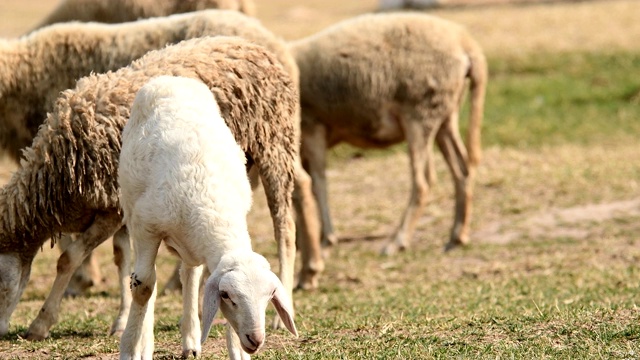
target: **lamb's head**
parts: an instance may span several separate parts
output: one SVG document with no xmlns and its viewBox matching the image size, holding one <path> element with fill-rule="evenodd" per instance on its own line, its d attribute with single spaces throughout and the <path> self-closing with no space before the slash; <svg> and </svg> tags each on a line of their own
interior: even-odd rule
<svg viewBox="0 0 640 360">
<path fill-rule="evenodd" d="M 29 278 L 31 265 L 29 261 L 25 261 L 14 253 L 5 253 L 0 255 L 0 336 L 4 336 L 8 333 L 9 325 L 9 320 L 17 305 L 27 283 Z"/>
<path fill-rule="evenodd" d="M 247 353 L 252 354 L 259 350 L 264 343 L 265 335 L 265 313 L 267 305 L 271 301 L 286 327 L 291 333 L 297 336 L 297 331 L 294 323 L 291 301 L 278 277 L 270 269 L 269 264 L 265 258 L 255 252 L 244 250 L 237 250 L 226 254 L 222 257 L 217 267 L 207 281 L 204 290 L 203 325 L 202 342 L 205 342 L 218 307 L 221 310 L 228 322 L 239 337 L 242 349 Z"/>
</svg>

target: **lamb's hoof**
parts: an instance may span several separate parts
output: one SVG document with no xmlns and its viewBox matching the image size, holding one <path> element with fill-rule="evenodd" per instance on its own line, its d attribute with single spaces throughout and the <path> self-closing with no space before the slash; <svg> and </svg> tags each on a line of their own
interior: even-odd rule
<svg viewBox="0 0 640 360">
<path fill-rule="evenodd" d="M 199 349 L 186 349 L 182 351 L 182 358 L 185 359 L 190 358 L 188 357 L 193 356 L 193 358 L 197 358 L 200 356 L 201 352 L 201 350 Z"/>
</svg>

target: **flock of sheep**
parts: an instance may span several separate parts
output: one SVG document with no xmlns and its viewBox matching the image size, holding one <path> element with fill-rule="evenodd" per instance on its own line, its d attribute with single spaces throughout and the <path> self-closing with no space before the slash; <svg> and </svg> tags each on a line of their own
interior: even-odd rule
<svg viewBox="0 0 640 360">
<path fill-rule="evenodd" d="M 468 242 L 475 168 L 481 157 L 480 134 L 488 68 L 481 48 L 461 26 L 425 14 L 368 14 L 336 24 L 314 35 L 288 43 L 274 35 L 256 19 L 252 1 L 192 0 L 65 0 L 37 29 L 16 39 L 0 40 L 0 148 L 21 165 L 0 193 L 0 336 L 8 334 L 9 320 L 28 281 L 33 258 L 47 240 L 74 235 L 58 259 L 56 279 L 45 302 L 25 336 L 31 340 L 45 339 L 57 320 L 60 303 L 74 273 L 97 246 L 113 236 L 114 262 L 118 265 L 121 306 L 110 333 L 121 335 L 121 359 L 151 358 L 153 353 L 153 305 L 157 291 L 154 259 L 162 242 L 181 259 L 180 273 L 183 295 L 182 356 L 198 355 L 218 308 L 227 320 L 227 345 L 231 359 L 246 359 L 264 345 L 265 309 L 270 301 L 279 313 L 274 322 L 297 336 L 292 297 L 297 234 L 302 263 L 297 287 L 316 288 L 325 263 L 320 248 L 337 243 L 329 212 L 325 173 L 327 149 L 343 141 L 364 148 L 378 148 L 407 141 L 411 163 L 412 192 L 407 209 L 384 251 L 389 254 L 408 247 L 434 178 L 433 147 L 437 143 L 453 176 L 455 188 L 455 219 L 447 249 Z M 258 175 L 265 190 L 278 246 L 279 270 L 276 277 L 263 257 L 252 251 L 246 219 Z M 457 120 L 468 83 L 471 106 L 467 145 L 462 141 Z M 203 288 L 204 300 L 201 329 L 197 304 L 204 264 L 209 275 Z"/>
</svg>

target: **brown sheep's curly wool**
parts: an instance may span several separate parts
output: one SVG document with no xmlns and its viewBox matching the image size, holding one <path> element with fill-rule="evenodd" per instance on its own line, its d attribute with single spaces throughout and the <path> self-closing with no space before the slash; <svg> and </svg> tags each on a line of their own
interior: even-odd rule
<svg viewBox="0 0 640 360">
<path fill-rule="evenodd" d="M 126 66 L 149 51 L 187 39 L 215 35 L 238 36 L 251 40 L 268 48 L 275 53 L 297 83 L 298 74 L 297 67 L 284 42 L 269 31 L 259 21 L 234 11 L 209 10 L 115 25 L 99 24 L 71 23 L 54 25 L 14 40 L 0 40 L 0 69 L 11 69 L 11 71 L 0 72 L 0 150 L 7 152 L 15 161 L 19 159 L 21 150 L 30 145 L 40 125 L 61 91 L 75 86 L 76 80 L 91 73 L 102 73 Z"/>
<path fill-rule="evenodd" d="M 158 51 L 152 51 L 126 68 L 100 75 L 92 75 L 79 80 L 75 89 L 63 92 L 33 141 L 33 145 L 25 150 L 21 165 L 8 184 L 0 190 L 0 254 L 18 254 L 23 264 L 30 264 L 37 251 L 50 235 L 62 232 L 84 232 L 79 239 L 90 251 L 120 228 L 121 218 L 118 201 L 117 170 L 122 129 L 129 116 L 129 111 L 137 90 L 153 77 L 161 75 L 183 76 L 200 80 L 208 86 L 215 96 L 223 116 L 239 144 L 256 165 L 262 179 L 279 241 L 292 241 L 293 227 L 291 199 L 298 148 L 296 114 L 299 106 L 297 88 L 276 57 L 264 48 L 237 37 L 204 37 L 185 41 Z M 59 303 L 58 299 L 49 306 L 49 299 L 34 322 L 44 322 L 46 330 L 54 323 Z M 68 260 L 64 254 L 58 264 L 58 277 L 63 269 L 60 264 Z"/>
</svg>

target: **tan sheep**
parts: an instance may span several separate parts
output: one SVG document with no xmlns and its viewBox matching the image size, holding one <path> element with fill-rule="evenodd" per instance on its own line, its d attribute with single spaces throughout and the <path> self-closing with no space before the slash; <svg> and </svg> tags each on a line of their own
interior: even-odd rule
<svg viewBox="0 0 640 360">
<path fill-rule="evenodd" d="M 468 243 L 474 171 L 481 157 L 480 132 L 488 72 L 485 58 L 480 47 L 461 26 L 426 14 L 396 13 L 366 15 L 344 21 L 314 35 L 291 43 L 291 47 L 300 69 L 302 120 L 302 143 L 301 158 L 312 179 L 322 218 L 322 239 L 325 244 L 335 243 L 336 239 L 330 220 L 325 177 L 326 150 L 342 141 L 361 148 L 382 148 L 407 140 L 411 165 L 412 190 L 409 204 L 398 227 L 383 251 L 389 254 L 408 246 L 425 203 L 434 174 L 433 163 L 433 143 L 437 143 L 445 158 L 453 176 L 456 191 L 455 222 L 447 248 Z M 469 153 L 459 136 L 458 117 L 467 77 L 470 81 L 470 94 L 471 106 L 468 141 Z"/>
<path fill-rule="evenodd" d="M 209 35 L 227 35 L 240 36 L 262 45 L 274 52 L 297 84 L 298 69 L 284 42 L 264 27 L 258 20 L 230 10 L 207 10 L 197 12 L 150 19 L 116 25 L 75 23 L 53 25 L 17 39 L 0 41 L 0 68 L 12 69 L 11 72 L 0 73 L 0 148 L 17 161 L 23 148 L 29 146 L 47 112 L 51 109 L 60 91 L 74 87 L 76 79 L 94 72 L 99 73 L 117 69 L 144 55 L 147 51 L 186 39 Z M 305 206 L 295 205 L 300 214 L 301 228 L 308 237 L 319 237 L 319 232 L 311 190 L 309 176 L 298 166 L 296 173 L 296 203 L 305 203 Z M 314 274 L 319 272 L 318 259 L 305 260 L 302 274 Z M 77 278 L 82 279 L 87 278 L 83 271 Z"/>
<path fill-rule="evenodd" d="M 249 166 L 256 165 L 264 186 L 274 225 L 280 263 L 280 278 L 290 298 L 292 292 L 295 249 L 295 237 L 291 198 L 298 155 L 297 125 L 295 116 L 299 106 L 299 96 L 293 81 L 276 58 L 264 48 L 237 37 L 218 36 L 188 40 L 147 54 L 127 67 L 100 75 L 91 75 L 79 80 L 75 89 L 64 91 L 45 120 L 31 146 L 25 150 L 21 165 L 7 185 L 0 190 L 0 331 L 2 336 L 7 332 L 9 319 L 27 282 L 32 260 L 46 239 L 61 232 L 77 232 L 81 234 L 60 257 L 57 267 L 58 274 L 51 292 L 25 336 L 29 339 L 41 339 L 47 337 L 49 329 L 57 320 L 59 306 L 65 287 L 74 271 L 89 252 L 120 228 L 122 221 L 118 199 L 117 170 L 122 128 L 129 117 L 130 108 L 137 90 L 152 77 L 170 75 L 198 79 L 206 84 L 215 95 L 225 120 L 242 149 L 246 152 Z M 128 258 L 120 258 L 120 282 L 126 284 Z M 128 242 L 120 245 L 122 254 L 127 254 Z M 124 325 L 124 321 L 116 320 L 114 331 L 122 331 L 116 325 Z M 127 316 L 124 310 L 119 316 Z"/>
<path fill-rule="evenodd" d="M 208 9 L 223 9 L 239 11 L 251 16 L 257 15 L 253 0 L 63 0 L 45 19 L 35 27 L 39 28 L 56 23 L 74 21 L 110 23 L 117 23 L 128 22 L 146 18 L 168 16 L 168 15 Z"/>
</svg>

